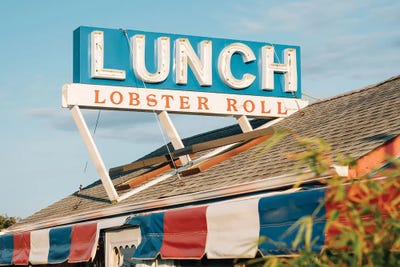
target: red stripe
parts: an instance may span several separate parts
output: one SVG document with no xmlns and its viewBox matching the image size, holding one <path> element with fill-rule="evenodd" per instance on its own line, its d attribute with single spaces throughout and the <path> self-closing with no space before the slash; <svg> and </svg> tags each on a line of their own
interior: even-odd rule
<svg viewBox="0 0 400 267">
<path fill-rule="evenodd" d="M 164 236 L 160 253 L 163 258 L 200 259 L 205 254 L 205 248 L 207 232 L 206 211 L 207 207 L 199 207 L 195 208 L 190 208 L 178 210 L 167 211 L 164 216 Z"/>
<path fill-rule="evenodd" d="M 14 240 L 14 247 L 12 259 L 13 264 L 18 265 L 28 265 L 30 249 L 30 232 L 24 232 L 22 233 L 14 234 L 13 238 Z"/>
<path fill-rule="evenodd" d="M 71 243 L 70 254 L 68 262 L 70 263 L 79 262 L 86 262 L 90 260 L 94 246 L 96 245 L 97 223 L 91 223 L 87 224 L 74 225 L 72 229 L 71 238 Z"/>
</svg>

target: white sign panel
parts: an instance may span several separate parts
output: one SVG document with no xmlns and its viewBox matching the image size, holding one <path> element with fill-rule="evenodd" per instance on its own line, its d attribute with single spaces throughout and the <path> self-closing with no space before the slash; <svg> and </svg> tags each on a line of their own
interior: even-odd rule
<svg viewBox="0 0 400 267">
<path fill-rule="evenodd" d="M 62 97 L 62 107 L 68 107 L 76 105 L 85 108 L 125 110 L 150 111 L 166 111 L 174 113 L 186 113 L 210 115 L 236 116 L 243 115 L 250 117 L 285 117 L 306 106 L 308 102 L 304 100 L 292 98 L 266 97 L 260 96 L 238 95 L 215 93 L 175 90 L 158 89 L 99 85 L 81 84 L 76 84 L 72 83 L 63 85 Z"/>
</svg>

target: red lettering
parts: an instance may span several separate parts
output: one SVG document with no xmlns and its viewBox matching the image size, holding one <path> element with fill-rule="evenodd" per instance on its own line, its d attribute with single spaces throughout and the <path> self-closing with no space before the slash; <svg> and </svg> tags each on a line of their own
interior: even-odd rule
<svg viewBox="0 0 400 267">
<path fill-rule="evenodd" d="M 110 94 L 110 99 L 113 104 L 118 105 L 122 103 L 123 99 L 123 95 L 119 91 L 115 91 Z M 118 95 L 117 96 L 117 97 L 114 96 Z M 117 99 L 119 100 L 116 100 Z"/>
<path fill-rule="evenodd" d="M 153 107 L 157 105 L 157 103 L 156 96 L 154 94 L 150 94 L 146 97 L 147 103 L 147 105 L 151 107 Z"/>
<path fill-rule="evenodd" d="M 136 106 L 140 105 L 139 94 L 137 93 L 129 92 L 129 105 Z"/>
<path fill-rule="evenodd" d="M 265 101 L 261 101 L 261 113 L 265 114 L 269 114 L 271 113 L 271 109 L 267 110 L 266 109 L 266 105 Z"/>
<path fill-rule="evenodd" d="M 171 95 L 163 95 L 162 94 L 161 99 L 165 99 L 165 108 L 170 108 L 170 102 L 171 98 L 173 101 L 174 97 Z"/>
<path fill-rule="evenodd" d="M 284 113 L 282 110 L 282 102 L 277 102 L 278 106 L 278 115 L 287 115 L 287 111 L 288 113 L 287 109 Z"/>
<path fill-rule="evenodd" d="M 95 90 L 95 99 L 94 103 L 97 104 L 104 104 L 106 101 L 104 98 L 101 102 L 99 99 L 99 94 L 100 90 Z"/>
<path fill-rule="evenodd" d="M 207 104 L 208 100 L 208 98 L 199 96 L 198 98 L 197 96 L 198 102 L 198 110 L 209 110 L 209 108 Z"/>
<path fill-rule="evenodd" d="M 237 102 L 235 99 L 228 98 L 226 99 L 227 101 L 227 111 L 233 111 L 237 112 L 238 110 L 236 106 Z"/>
<path fill-rule="evenodd" d="M 190 108 L 189 101 L 189 97 L 185 96 L 180 96 L 180 109 L 188 109 Z"/>
<path fill-rule="evenodd" d="M 253 103 L 251 100 L 247 100 L 243 102 L 243 107 L 245 111 L 250 113 L 254 111 L 255 107 L 254 101 Z M 248 109 L 248 104 L 250 104 L 250 109 Z"/>
</svg>

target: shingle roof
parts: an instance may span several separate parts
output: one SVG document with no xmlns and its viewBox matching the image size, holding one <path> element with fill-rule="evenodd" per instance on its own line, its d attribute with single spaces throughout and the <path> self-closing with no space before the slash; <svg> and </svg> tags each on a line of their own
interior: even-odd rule
<svg viewBox="0 0 400 267">
<path fill-rule="evenodd" d="M 333 153 L 341 153 L 358 158 L 400 134 L 400 75 L 383 82 L 331 98 L 316 102 L 277 123 L 274 127 L 287 129 L 296 134 L 303 137 L 317 137 L 321 138 L 331 145 Z M 200 173 L 186 177 L 173 176 L 136 194 L 116 204 L 109 203 L 107 196 L 100 182 L 96 182 L 73 194 L 22 220 L 16 226 L 44 221 L 54 218 L 60 218 L 89 211 L 93 211 L 120 206 L 193 193 L 266 179 L 295 172 L 295 162 L 287 157 L 288 153 L 300 151 L 295 139 L 289 135 L 268 151 L 264 151 L 262 145 L 255 146 L 212 167 Z M 200 140 L 208 140 L 211 135 L 220 136 L 227 136 L 237 132 L 239 128 L 236 126 L 196 136 L 185 141 L 187 145 Z M 147 170 L 138 170 L 133 173 L 112 179 L 115 186 L 120 184 Z M 152 152 L 147 157 L 163 153 L 162 149 Z"/>
</svg>

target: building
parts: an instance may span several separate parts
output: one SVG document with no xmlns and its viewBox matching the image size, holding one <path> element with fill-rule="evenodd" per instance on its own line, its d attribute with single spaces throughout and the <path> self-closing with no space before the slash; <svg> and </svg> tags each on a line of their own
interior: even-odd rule
<svg viewBox="0 0 400 267">
<path fill-rule="evenodd" d="M 218 266 L 232 266 L 232 258 L 253 258 L 259 254 L 284 254 L 293 253 L 289 247 L 281 247 L 275 244 L 257 244 L 259 236 L 264 234 L 276 240 L 301 216 L 312 214 L 324 198 L 326 188 L 318 180 L 327 176 L 315 177 L 305 166 L 286 156 L 303 150 L 297 143 L 296 136 L 322 138 L 331 146 L 333 154 L 351 155 L 357 162 L 354 167 L 336 166 L 341 175 L 351 176 L 364 175 L 372 170 L 384 167 L 386 156 L 400 157 L 400 75 L 367 87 L 313 103 L 286 118 L 269 121 L 253 120 L 254 131 L 241 134 L 238 126 L 227 127 L 183 140 L 186 150 L 174 151 L 173 159 L 190 152 L 194 165 L 182 168 L 177 160 L 172 161 L 165 148 L 161 148 L 131 164 L 111 169 L 112 181 L 119 194 L 126 194 L 126 198 L 116 203 L 110 202 L 100 180 L 86 187 L 24 219 L 9 229 L 0 238 L 0 265 L 19 264 L 25 265 L 56 264 L 68 266 L 118 266 L 135 254 L 137 266 L 163 265 L 200 266 L 213 266 L 216 259 Z M 329 236 L 324 231 L 326 209 L 321 209 L 314 222 L 313 234 L 320 237 L 312 249 L 319 250 Z M 292 133 L 273 143 L 264 143 L 282 128 Z M 295 237 L 291 234 L 279 241 L 290 242 Z M 299 188 L 291 189 L 300 179 L 303 185 Z"/>
</svg>

